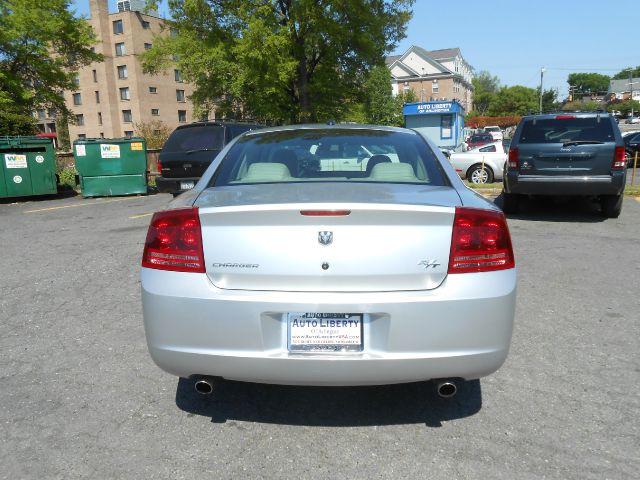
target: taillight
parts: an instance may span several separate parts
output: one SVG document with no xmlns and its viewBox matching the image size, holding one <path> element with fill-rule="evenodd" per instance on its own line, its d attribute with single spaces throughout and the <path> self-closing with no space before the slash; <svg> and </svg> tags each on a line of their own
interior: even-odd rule
<svg viewBox="0 0 640 480">
<path fill-rule="evenodd" d="M 519 167 L 519 155 L 518 148 L 512 148 L 509 150 L 508 161 L 508 168 L 511 169 L 518 169 Z"/>
<path fill-rule="evenodd" d="M 154 213 L 147 234 L 141 266 L 149 268 L 174 271 L 204 273 L 205 269 L 200 221 L 197 208 L 185 208 Z"/>
<path fill-rule="evenodd" d="M 457 273 L 480 272 L 508 269 L 515 267 L 515 261 L 509 232 L 503 212 L 461 207 L 457 207 L 454 220 L 448 272 L 452 274 Z"/>
<path fill-rule="evenodd" d="M 157 163 L 157 171 L 160 176 L 162 175 L 162 164 L 160 159 L 158 156 Z"/>
<path fill-rule="evenodd" d="M 625 151 L 625 147 L 615 147 L 613 160 L 612 165 L 612 169 L 616 170 L 620 170 L 626 168 Z"/>
<path fill-rule="evenodd" d="M 565 120 L 574 119 L 577 117 L 574 115 L 558 115 L 554 118 L 557 120 Z"/>
</svg>

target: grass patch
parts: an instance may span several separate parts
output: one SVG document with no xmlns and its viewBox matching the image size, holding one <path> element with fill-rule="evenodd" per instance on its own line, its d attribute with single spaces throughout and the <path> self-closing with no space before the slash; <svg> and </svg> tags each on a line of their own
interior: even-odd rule
<svg viewBox="0 0 640 480">
<path fill-rule="evenodd" d="M 625 195 L 640 197 L 640 185 L 637 184 L 633 186 L 629 185 L 626 185 L 625 190 Z"/>
</svg>

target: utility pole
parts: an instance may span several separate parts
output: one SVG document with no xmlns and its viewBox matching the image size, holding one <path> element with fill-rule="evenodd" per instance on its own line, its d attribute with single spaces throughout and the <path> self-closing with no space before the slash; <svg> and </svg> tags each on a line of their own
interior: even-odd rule
<svg viewBox="0 0 640 480">
<path fill-rule="evenodd" d="M 420 98 L 421 103 L 424 102 L 424 89 L 423 84 L 425 68 L 423 66 L 421 69 L 422 76 L 421 74 L 421 100 Z"/>
<path fill-rule="evenodd" d="M 630 96 L 631 102 L 631 117 L 632 119 L 634 115 L 633 102 L 633 76 L 632 78 L 633 73 L 633 69 L 631 69 L 629 75 Z"/>
<path fill-rule="evenodd" d="M 543 92 L 543 75 L 545 71 L 545 67 L 541 67 L 540 78 L 540 90 L 539 109 L 539 113 L 542 114 L 542 110 Z"/>
</svg>

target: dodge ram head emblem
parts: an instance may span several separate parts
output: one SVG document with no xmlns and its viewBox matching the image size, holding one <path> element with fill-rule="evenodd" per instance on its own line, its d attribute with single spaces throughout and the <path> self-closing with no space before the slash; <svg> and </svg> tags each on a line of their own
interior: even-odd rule
<svg viewBox="0 0 640 480">
<path fill-rule="evenodd" d="M 332 243 L 333 239 L 333 232 L 327 231 L 320 231 L 318 234 L 318 240 L 320 244 L 325 245 L 329 245 Z"/>
</svg>

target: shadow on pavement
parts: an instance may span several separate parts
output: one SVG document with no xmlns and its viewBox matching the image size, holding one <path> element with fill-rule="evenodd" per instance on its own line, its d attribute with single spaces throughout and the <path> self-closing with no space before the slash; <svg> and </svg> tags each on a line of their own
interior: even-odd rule
<svg viewBox="0 0 640 480">
<path fill-rule="evenodd" d="M 0 204 L 7 204 L 20 203 L 33 202 L 50 201 L 52 200 L 69 198 L 78 196 L 80 194 L 72 189 L 60 189 L 57 194 L 41 195 L 28 196 L 12 197 L 4 197 L 0 198 Z"/>
<path fill-rule="evenodd" d="M 598 223 L 608 220 L 601 215 L 600 205 L 596 198 L 586 197 L 547 197 L 543 196 L 532 198 L 524 196 L 520 199 L 519 210 L 517 214 L 506 214 L 507 218 L 514 219 L 534 221 L 557 222 L 568 222 Z M 503 203 L 503 195 L 502 193 L 492 202 L 502 209 Z"/>
<path fill-rule="evenodd" d="M 193 379 L 179 378 L 176 394 L 176 405 L 188 414 L 210 417 L 213 423 L 224 423 L 229 420 L 304 426 L 367 426 L 423 423 L 430 427 L 440 427 L 443 422 L 471 416 L 481 409 L 482 404 L 480 380 L 461 382 L 457 395 L 449 400 L 438 397 L 432 382 L 423 382 L 397 385 L 362 387 L 306 387 L 273 385 L 228 381 L 223 381 L 216 385 L 211 395 L 203 396 L 195 392 Z"/>
</svg>

